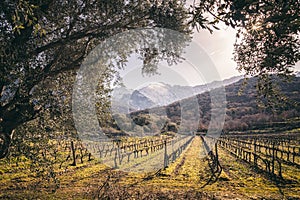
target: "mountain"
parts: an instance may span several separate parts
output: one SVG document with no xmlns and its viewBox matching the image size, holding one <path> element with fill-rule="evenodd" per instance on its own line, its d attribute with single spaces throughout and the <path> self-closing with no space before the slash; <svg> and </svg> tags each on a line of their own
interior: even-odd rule
<svg viewBox="0 0 300 200">
<path fill-rule="evenodd" d="M 199 94 L 214 89 L 221 87 L 222 85 L 225 86 L 229 85 L 238 81 L 244 78 L 242 77 L 244 76 L 236 76 L 226 79 L 222 80 L 224 81 L 214 81 L 205 85 L 201 85 L 193 87 L 194 92 L 195 94 Z"/>
<path fill-rule="evenodd" d="M 222 81 L 214 81 L 210 83 L 196 86 L 192 87 L 193 86 L 184 86 L 176 85 L 172 86 L 164 83 L 157 83 L 151 84 L 141 89 L 138 91 L 150 100 L 155 103 L 155 106 L 163 106 L 192 96 L 203 93 L 222 86 L 226 86 L 230 84 L 234 83 L 242 79 L 244 77 L 242 76 L 235 76 L 228 79 L 226 79 Z M 143 108 L 146 109 L 146 107 Z"/>
<path fill-rule="evenodd" d="M 157 102 L 152 101 L 151 98 L 150 98 L 143 93 L 143 91 L 135 90 L 134 90 L 130 97 L 129 104 L 131 109 L 136 110 L 142 110 L 148 108 L 159 106 L 161 105 L 157 104 L 155 103 Z"/>
<path fill-rule="evenodd" d="M 292 129 L 299 128 L 300 126 L 300 77 L 294 77 L 288 82 L 281 81 L 278 77 L 273 76 L 272 79 L 281 89 L 283 94 L 287 97 L 285 101 L 278 101 L 279 96 L 275 94 L 270 98 L 274 98 L 274 101 L 270 103 L 272 107 L 267 107 L 257 101 L 258 100 L 256 88 L 257 78 L 250 78 L 244 88 L 242 94 L 240 91 L 244 81 L 240 80 L 225 87 L 226 95 L 226 103 L 224 103 L 226 110 L 224 129 L 225 132 L 236 131 L 243 131 L 243 132 L 252 130 L 267 131 L 267 133 Z M 205 131 L 214 123 L 218 122 L 211 119 L 213 109 L 216 109 L 216 105 L 212 105 L 210 93 L 211 95 L 217 88 L 209 92 L 204 92 L 177 102 L 158 108 L 156 108 L 166 112 L 170 122 L 181 126 L 182 123 L 193 126 L 192 122 L 195 118 L 195 111 L 200 116 L 200 120 L 196 121 L 198 131 Z M 145 113 L 142 111 L 134 112 L 134 116 L 141 116 L 145 117 Z M 261 101 L 266 103 L 268 99 L 261 99 Z M 182 109 L 182 104 L 185 109 L 183 113 Z M 197 102 L 195 104 L 195 98 Z"/>
<path fill-rule="evenodd" d="M 150 84 L 143 88 L 139 89 L 139 92 L 149 99 L 149 101 L 153 102 L 155 104 L 151 107 L 155 107 L 167 105 L 173 102 L 193 95 L 193 88 L 188 86 L 173 86 L 163 83 L 159 82 L 161 83 L 154 83 Z M 144 107 L 140 106 L 140 102 L 132 101 L 133 106 L 135 102 L 140 108 L 146 109 L 147 108 L 152 108 L 150 107 Z M 131 98 L 132 100 L 134 97 L 134 93 Z"/>
<path fill-rule="evenodd" d="M 207 84 L 195 86 L 184 86 L 176 85 L 172 86 L 161 82 L 159 83 L 152 83 L 144 87 L 137 90 L 132 91 L 125 88 L 124 87 L 120 88 L 116 88 L 113 96 L 114 106 L 118 107 L 119 111 L 123 113 L 129 110 L 133 111 L 138 110 L 142 110 L 155 107 L 164 106 L 177 101 L 211 90 L 219 87 L 228 85 L 240 80 L 244 76 L 236 76 L 231 78 L 220 81 L 215 81 Z"/>
</svg>

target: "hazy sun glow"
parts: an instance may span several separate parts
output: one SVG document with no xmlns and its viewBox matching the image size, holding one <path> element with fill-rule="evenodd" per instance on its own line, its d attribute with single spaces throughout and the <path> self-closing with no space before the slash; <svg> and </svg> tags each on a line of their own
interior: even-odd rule
<svg viewBox="0 0 300 200">
<path fill-rule="evenodd" d="M 256 22 L 258 23 L 253 24 L 251 28 L 253 31 L 259 31 L 262 27 L 262 26 L 260 22 Z"/>
</svg>

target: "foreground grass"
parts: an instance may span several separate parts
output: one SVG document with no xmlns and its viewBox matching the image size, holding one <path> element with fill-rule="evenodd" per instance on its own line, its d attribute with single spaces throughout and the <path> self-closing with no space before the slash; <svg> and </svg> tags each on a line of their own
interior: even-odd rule
<svg viewBox="0 0 300 200">
<path fill-rule="evenodd" d="M 75 167 L 70 167 L 66 170 L 60 171 L 58 176 L 59 182 L 59 187 L 57 190 L 50 182 L 48 183 L 41 179 L 35 178 L 25 167 L 7 166 L 1 166 L 0 177 L 0 189 L 1 187 L 0 199 L 300 199 L 300 173 L 299 169 L 285 166 L 285 172 L 284 176 L 287 181 L 280 183 L 269 179 L 267 175 L 258 172 L 253 168 L 237 159 L 224 150 L 219 149 L 219 156 L 223 171 L 217 181 L 211 184 L 205 185 L 211 174 L 208 168 L 208 161 L 202 149 L 202 143 L 199 137 L 196 137 L 187 149 L 177 160 L 164 170 L 154 173 L 137 174 L 111 170 L 97 161 L 87 162 Z"/>
</svg>

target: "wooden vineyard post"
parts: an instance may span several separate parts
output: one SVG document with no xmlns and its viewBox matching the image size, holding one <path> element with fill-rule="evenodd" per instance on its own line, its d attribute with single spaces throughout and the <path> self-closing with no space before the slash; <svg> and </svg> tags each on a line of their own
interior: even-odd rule
<svg viewBox="0 0 300 200">
<path fill-rule="evenodd" d="M 164 150 L 165 148 L 164 155 L 164 168 L 166 168 L 168 164 L 167 148 L 167 142 L 168 141 L 164 140 Z"/>
<path fill-rule="evenodd" d="M 216 155 L 216 159 L 218 162 L 218 154 L 217 141 L 215 144 L 215 155 L 216 153 L 215 157 Z"/>
<path fill-rule="evenodd" d="M 119 162 L 119 164 L 121 164 L 120 159 L 119 143 L 119 142 L 120 141 L 114 141 L 113 145 L 114 143 L 114 146 L 116 142 L 116 148 L 115 146 L 113 147 L 115 150 L 114 162 L 115 168 L 116 170 L 118 168 L 118 164 L 117 159 Z"/>
<path fill-rule="evenodd" d="M 117 141 L 117 146 L 118 156 L 119 164 L 120 166 L 122 161 L 121 158 L 120 145 L 121 142 L 119 141 Z"/>
<path fill-rule="evenodd" d="M 174 154 L 174 140 L 172 140 L 172 162 L 176 160 L 176 151 Z"/>
<path fill-rule="evenodd" d="M 275 143 L 273 140 L 272 147 L 272 172 L 274 175 L 275 169 Z"/>
<path fill-rule="evenodd" d="M 290 147 L 288 145 L 287 154 L 287 160 L 289 163 L 290 159 Z"/>
<path fill-rule="evenodd" d="M 116 149 L 115 153 L 114 162 L 115 168 L 116 170 L 118 166 L 117 165 L 117 151 Z"/>
<path fill-rule="evenodd" d="M 282 167 L 281 162 L 278 161 L 279 168 L 279 172 L 277 173 L 279 173 L 279 177 L 282 178 L 283 178 L 282 175 Z"/>
<path fill-rule="evenodd" d="M 257 142 L 255 137 L 254 142 L 254 152 L 256 155 L 257 149 L 257 143 L 255 142 Z"/>
<path fill-rule="evenodd" d="M 72 153 L 73 163 L 71 164 L 72 166 L 76 166 L 76 157 L 75 152 L 74 143 L 75 142 L 71 141 L 71 149 Z"/>
<path fill-rule="evenodd" d="M 138 157 L 137 152 L 137 145 L 135 141 L 134 148 L 134 158 L 137 158 Z"/>
<path fill-rule="evenodd" d="M 296 149 L 296 147 L 293 147 L 292 158 L 292 162 L 295 163 Z"/>
<path fill-rule="evenodd" d="M 91 153 L 88 153 L 88 161 L 89 161 L 93 160 L 91 158 Z"/>
<path fill-rule="evenodd" d="M 102 152 L 100 148 L 100 145 L 98 145 L 99 158 L 102 158 Z"/>
</svg>

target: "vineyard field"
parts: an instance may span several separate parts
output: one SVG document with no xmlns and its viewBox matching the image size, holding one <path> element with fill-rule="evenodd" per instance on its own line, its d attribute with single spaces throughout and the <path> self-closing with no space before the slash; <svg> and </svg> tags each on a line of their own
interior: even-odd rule
<svg viewBox="0 0 300 200">
<path fill-rule="evenodd" d="M 229 135 L 216 138 L 205 136 L 197 136 L 173 137 L 155 140 L 145 139 L 115 143 L 110 146 L 103 144 L 89 144 L 99 158 L 94 157 L 88 162 L 88 153 L 83 154 L 84 149 L 80 150 L 81 146 L 75 145 L 76 150 L 77 166 L 71 166 L 73 160 L 69 159 L 64 162 L 61 168 L 57 167 L 60 187 L 53 192 L 48 189 L 49 185 L 41 184 L 33 180 L 25 169 L 24 164 L 19 163 L 18 170 L 5 172 L 4 163 L 1 163 L 3 177 L 0 181 L 1 192 L 0 199 L 22 199 L 26 198 L 43 199 L 101 199 L 114 198 L 126 199 L 130 198 L 141 199 L 155 199 L 159 198 L 170 199 L 292 199 L 300 199 L 299 134 L 277 136 L 267 135 L 259 137 L 255 135 Z M 160 162 L 160 168 L 151 172 L 127 172 L 121 169 L 132 168 L 144 164 L 155 163 L 155 159 Z M 68 153 L 65 153 L 65 160 L 71 152 L 66 142 L 62 144 Z M 107 167 L 104 162 L 112 162 L 113 167 Z M 41 192 L 35 193 L 36 188 Z M 83 156 L 83 163 L 79 162 Z M 116 161 L 118 164 L 114 167 Z"/>
</svg>

